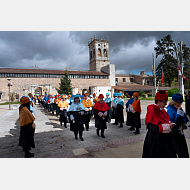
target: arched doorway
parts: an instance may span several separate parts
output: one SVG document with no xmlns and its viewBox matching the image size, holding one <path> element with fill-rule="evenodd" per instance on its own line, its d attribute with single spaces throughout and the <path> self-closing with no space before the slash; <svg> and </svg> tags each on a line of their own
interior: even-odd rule
<svg viewBox="0 0 190 190">
<path fill-rule="evenodd" d="M 35 95 L 37 96 L 42 95 L 42 89 L 43 88 L 39 87 L 35 89 Z"/>
</svg>

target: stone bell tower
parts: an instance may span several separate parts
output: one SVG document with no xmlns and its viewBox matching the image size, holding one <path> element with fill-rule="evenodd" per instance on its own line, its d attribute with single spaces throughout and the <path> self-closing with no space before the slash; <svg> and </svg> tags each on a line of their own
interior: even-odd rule
<svg viewBox="0 0 190 190">
<path fill-rule="evenodd" d="M 109 74 L 110 84 L 111 86 L 115 86 L 115 66 L 114 64 L 110 64 L 109 55 L 109 41 L 107 36 L 107 40 L 103 40 L 101 35 L 101 39 L 96 39 L 96 35 L 95 34 L 94 38 L 95 39 L 91 38 L 91 43 L 90 40 L 88 44 L 89 48 L 89 70 L 92 71 L 96 71 L 103 72 Z"/>
<path fill-rule="evenodd" d="M 107 36 L 107 40 L 103 40 L 101 35 L 101 39 L 96 39 L 96 35 L 95 34 L 94 38 L 95 39 L 91 38 L 91 43 L 90 40 L 88 45 L 89 47 L 89 67 L 90 71 L 101 71 L 101 68 L 105 66 L 110 64 L 109 55 L 109 41 Z"/>
</svg>

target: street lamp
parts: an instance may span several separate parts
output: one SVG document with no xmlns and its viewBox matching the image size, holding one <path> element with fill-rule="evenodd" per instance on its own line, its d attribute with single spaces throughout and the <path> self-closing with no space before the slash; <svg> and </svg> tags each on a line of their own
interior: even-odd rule
<svg viewBox="0 0 190 190">
<path fill-rule="evenodd" d="M 12 79 L 6 79 L 8 80 L 9 92 L 9 111 L 11 109 L 10 100 L 10 86 L 13 86 L 10 84 L 10 80 Z"/>
<path fill-rule="evenodd" d="M 118 83 L 116 79 L 116 94 L 117 92 L 117 83 Z"/>
</svg>

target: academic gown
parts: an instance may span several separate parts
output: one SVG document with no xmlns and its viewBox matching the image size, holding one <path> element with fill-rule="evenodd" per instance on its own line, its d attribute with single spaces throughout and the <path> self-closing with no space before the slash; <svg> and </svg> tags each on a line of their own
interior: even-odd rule
<svg viewBox="0 0 190 190">
<path fill-rule="evenodd" d="M 64 122 L 65 125 L 68 121 L 67 120 L 67 110 L 65 109 L 63 110 L 59 110 L 60 116 L 59 122 L 60 120 L 60 122 Z M 68 107 L 68 103 L 66 101 L 62 102 L 64 101 L 60 101 L 58 105 L 59 108 L 67 108 Z"/>
<path fill-rule="evenodd" d="M 130 98 L 126 104 L 126 111 L 130 111 L 128 112 L 127 113 L 127 118 L 126 125 L 131 126 L 132 124 L 133 117 L 132 119 L 133 115 L 130 109 L 130 107 L 131 107 L 134 100 L 132 97 L 131 100 Z"/>
<path fill-rule="evenodd" d="M 84 123 L 87 124 L 89 123 L 92 115 L 92 111 L 91 110 L 89 111 L 85 111 L 84 114 Z M 90 108 L 91 107 L 92 109 L 93 105 L 92 103 L 88 98 L 87 102 L 84 98 L 81 103 L 82 103 L 85 108 Z"/>
<path fill-rule="evenodd" d="M 108 98 L 104 98 L 106 99 L 104 100 L 107 105 L 108 105 L 109 109 L 109 116 L 108 117 L 110 121 L 111 119 L 112 114 L 111 105 L 111 98 L 109 96 Z"/>
<path fill-rule="evenodd" d="M 135 100 L 134 100 L 132 104 L 132 109 L 136 112 L 131 114 L 133 114 L 132 116 L 132 120 L 131 127 L 136 129 L 136 131 L 140 130 L 138 129 L 141 128 L 141 121 L 140 116 L 141 112 L 140 101 L 139 99 Z"/>
<path fill-rule="evenodd" d="M 83 127 L 84 121 L 84 114 L 85 108 L 81 102 L 78 103 L 74 102 L 73 102 L 69 108 L 68 112 L 70 117 L 72 115 L 74 118 L 75 122 L 74 124 L 69 116 L 70 128 L 70 130 L 76 133 L 76 132 L 81 131 L 85 130 L 84 129 L 84 125 Z M 81 112 L 81 114 L 77 113 L 80 112 Z"/>
<path fill-rule="evenodd" d="M 20 133 L 19 142 L 19 146 L 22 146 L 23 150 L 24 151 L 28 151 L 32 149 L 30 148 L 35 148 L 34 137 L 34 131 L 35 131 L 32 126 L 33 122 L 35 119 L 31 112 L 29 111 L 27 107 L 23 107 L 20 111 Z"/>
<path fill-rule="evenodd" d="M 186 115 L 190 116 L 190 95 L 188 100 L 187 98 L 188 96 L 186 94 L 185 99 L 185 105 Z"/>
<path fill-rule="evenodd" d="M 122 98 L 120 98 L 117 104 L 117 114 L 116 118 L 117 116 L 117 121 L 120 123 L 124 123 L 123 108 L 124 110 L 124 103 Z"/>
<path fill-rule="evenodd" d="M 117 106 L 115 107 L 113 107 L 111 119 L 117 119 L 116 114 L 117 116 Z M 112 102 L 114 102 L 111 104 L 115 105 L 113 104 L 117 104 L 117 98 L 118 100 L 117 96 Z"/>
<path fill-rule="evenodd" d="M 95 127 L 100 130 L 103 129 L 107 129 L 107 124 L 105 123 L 109 121 L 108 120 L 109 108 L 107 104 L 103 101 L 103 103 L 100 103 L 100 101 L 97 101 L 93 108 L 94 110 L 95 123 Z M 106 111 L 108 112 L 106 117 L 104 118 L 106 119 L 104 119 L 97 114 L 100 112 L 104 113 Z"/>
<path fill-rule="evenodd" d="M 172 133 L 177 144 L 178 148 L 178 157 L 181 158 L 189 158 L 188 148 L 187 145 L 184 133 L 182 130 L 182 124 L 187 123 L 189 121 L 184 112 L 184 116 L 179 115 L 177 112 L 178 108 L 177 108 L 174 106 L 168 106 L 167 108 L 167 112 L 170 117 L 170 121 L 177 124 L 172 129 Z"/>
<path fill-rule="evenodd" d="M 171 132 L 169 133 L 162 133 L 164 132 L 160 130 L 162 124 L 169 124 L 170 117 L 169 116 L 163 108 L 162 110 L 156 105 L 152 104 L 147 107 L 147 112 L 145 122 L 146 125 L 148 130 L 146 135 L 143 147 L 143 152 L 142 157 L 145 158 L 176 158 L 177 148 L 176 144 Z"/>
</svg>

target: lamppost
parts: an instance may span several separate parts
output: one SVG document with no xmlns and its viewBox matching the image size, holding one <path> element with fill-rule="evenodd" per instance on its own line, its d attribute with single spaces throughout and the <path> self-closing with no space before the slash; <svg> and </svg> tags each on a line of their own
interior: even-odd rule
<svg viewBox="0 0 190 190">
<path fill-rule="evenodd" d="M 117 92 L 117 84 L 118 82 L 116 80 L 116 94 Z"/>
<path fill-rule="evenodd" d="M 11 109 L 10 100 L 10 86 L 13 86 L 10 84 L 10 80 L 12 79 L 6 79 L 8 80 L 9 92 L 9 111 Z"/>
</svg>

